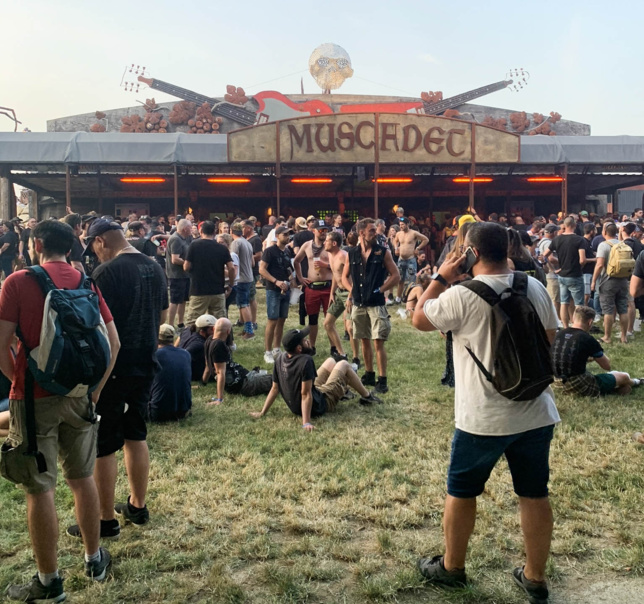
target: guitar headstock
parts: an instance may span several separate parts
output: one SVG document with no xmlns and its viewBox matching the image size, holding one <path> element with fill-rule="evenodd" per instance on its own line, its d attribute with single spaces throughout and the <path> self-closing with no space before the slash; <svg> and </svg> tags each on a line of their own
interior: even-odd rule
<svg viewBox="0 0 644 604">
<path fill-rule="evenodd" d="M 521 90 L 527 86 L 530 76 L 529 72 L 521 68 L 516 69 L 511 69 L 506 75 L 506 80 L 509 81 L 508 88 L 512 91 L 517 92 Z"/>
<path fill-rule="evenodd" d="M 137 65 L 133 63 L 130 65 L 125 67 L 122 77 L 120 86 L 127 92 L 133 92 L 138 93 L 142 83 L 147 84 L 149 87 L 152 79 L 145 77 L 148 73 L 145 66 Z M 135 76 L 137 81 L 134 80 Z"/>
</svg>

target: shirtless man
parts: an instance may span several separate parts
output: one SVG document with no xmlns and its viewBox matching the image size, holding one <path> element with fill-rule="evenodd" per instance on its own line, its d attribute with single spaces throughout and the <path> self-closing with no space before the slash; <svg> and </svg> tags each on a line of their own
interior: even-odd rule
<svg viewBox="0 0 644 604">
<path fill-rule="evenodd" d="M 340 338 L 335 326 L 337 319 L 345 313 L 348 291 L 343 287 L 342 278 L 343 269 L 348 257 L 347 252 L 341 249 L 342 241 L 342 235 L 338 232 L 332 232 L 327 235 L 324 246 L 329 256 L 329 262 L 332 272 L 332 282 L 328 309 L 324 321 L 324 326 L 331 344 L 331 356 L 337 361 L 349 359 L 344 352 Z M 353 354 L 353 363 L 359 366 L 358 344 L 353 337 L 350 325 L 347 329 Z"/>
<path fill-rule="evenodd" d="M 329 302 L 332 280 L 332 272 L 329 262 L 329 255 L 324 246 L 329 227 L 324 220 L 317 220 L 314 226 L 314 239 L 303 243 L 293 261 L 294 266 L 298 280 L 304 285 L 306 315 L 309 317 L 310 339 L 314 355 L 317 336 L 320 307 L 326 315 Z M 302 273 L 301 263 L 306 256 L 308 263 L 308 273 L 305 278 Z"/>
<path fill-rule="evenodd" d="M 416 248 L 421 248 L 427 246 L 429 239 L 417 231 L 409 229 L 410 222 L 408 218 L 404 217 L 399 220 L 400 230 L 396 235 L 394 240 L 396 248 L 396 252 L 399 257 L 398 263 L 398 267 L 400 274 L 400 281 L 398 285 L 397 296 L 395 301 L 398 305 L 401 301 L 401 296 L 406 284 L 415 281 L 417 270 L 417 264 L 415 254 Z"/>
</svg>

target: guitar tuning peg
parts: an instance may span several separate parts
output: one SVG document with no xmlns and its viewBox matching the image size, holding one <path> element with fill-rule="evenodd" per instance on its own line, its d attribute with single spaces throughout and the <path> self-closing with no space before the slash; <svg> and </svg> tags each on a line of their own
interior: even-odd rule
<svg viewBox="0 0 644 604">
<path fill-rule="evenodd" d="M 142 73 L 145 72 L 146 68 L 147 67 L 143 66 L 142 71 Z"/>
</svg>

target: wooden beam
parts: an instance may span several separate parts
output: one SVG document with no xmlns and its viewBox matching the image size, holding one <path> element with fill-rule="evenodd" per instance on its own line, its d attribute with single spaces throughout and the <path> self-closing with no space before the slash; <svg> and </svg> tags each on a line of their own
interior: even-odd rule
<svg viewBox="0 0 644 604">
<path fill-rule="evenodd" d="M 179 205 L 178 182 L 178 168 L 175 164 L 173 174 L 174 174 L 173 183 L 173 187 L 174 209 L 174 214 L 176 217 L 179 213 Z"/>
</svg>

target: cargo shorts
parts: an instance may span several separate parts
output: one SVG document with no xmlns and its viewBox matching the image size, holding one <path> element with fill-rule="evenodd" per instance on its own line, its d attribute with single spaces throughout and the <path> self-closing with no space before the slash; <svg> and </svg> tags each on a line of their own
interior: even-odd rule
<svg viewBox="0 0 644 604">
<path fill-rule="evenodd" d="M 361 306 L 352 306 L 351 317 L 353 328 L 353 335 L 354 339 L 387 340 L 391 330 L 391 326 L 390 317 L 385 306 L 373 306 L 369 307 Z"/>
<path fill-rule="evenodd" d="M 348 297 L 348 291 L 343 289 L 337 289 L 334 293 L 333 303 L 329 305 L 327 309 L 327 313 L 333 315 L 336 319 L 340 317 L 346 308 L 346 304 Z"/>
<path fill-rule="evenodd" d="M 36 494 L 46 492 L 55 488 L 57 479 L 57 458 L 59 458 L 66 479 L 81 479 L 92 475 L 96 457 L 97 430 L 98 425 L 90 416 L 90 407 L 87 397 L 74 398 L 59 396 L 52 396 L 35 400 L 36 433 L 38 450 L 45 457 L 47 471 L 39 474 L 35 458 L 24 454 L 27 449 L 27 437 L 25 404 L 23 400 L 10 400 L 10 420 L 9 435 L 2 447 L 1 462 L 2 476 L 19 485 L 29 494 Z"/>
</svg>

